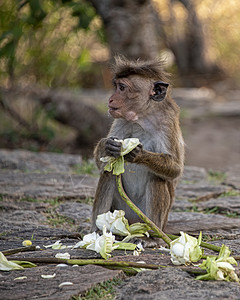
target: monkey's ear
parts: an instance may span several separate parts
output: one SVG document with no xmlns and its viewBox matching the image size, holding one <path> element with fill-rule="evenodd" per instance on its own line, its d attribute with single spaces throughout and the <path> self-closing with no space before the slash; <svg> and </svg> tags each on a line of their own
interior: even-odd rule
<svg viewBox="0 0 240 300">
<path fill-rule="evenodd" d="M 154 85 L 153 92 L 150 96 L 150 100 L 151 99 L 158 102 L 163 101 L 166 96 L 167 91 L 169 84 L 161 81 L 156 81 L 158 82 L 154 82 Z"/>
</svg>

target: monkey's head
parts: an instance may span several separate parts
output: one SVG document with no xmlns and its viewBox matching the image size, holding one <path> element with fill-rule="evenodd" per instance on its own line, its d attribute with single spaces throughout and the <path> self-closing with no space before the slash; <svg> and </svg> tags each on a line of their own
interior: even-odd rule
<svg viewBox="0 0 240 300">
<path fill-rule="evenodd" d="M 167 78 L 162 66 L 162 62 L 158 60 L 156 61 L 130 61 L 121 57 L 117 57 L 113 66 L 113 71 L 114 75 L 113 82 L 115 89 L 115 91 L 108 101 L 109 113 L 115 118 L 123 118 L 129 121 L 137 121 L 141 116 L 146 114 L 151 111 L 154 111 L 160 102 L 164 101 L 167 95 L 167 91 L 169 84 L 165 82 Z"/>
</svg>

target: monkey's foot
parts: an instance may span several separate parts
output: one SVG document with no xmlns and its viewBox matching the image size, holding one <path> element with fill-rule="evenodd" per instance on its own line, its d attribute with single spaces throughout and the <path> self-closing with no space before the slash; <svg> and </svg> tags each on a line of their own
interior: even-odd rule
<svg viewBox="0 0 240 300">
<path fill-rule="evenodd" d="M 160 238 L 144 237 L 139 238 L 135 237 L 131 239 L 128 242 L 136 244 L 141 243 L 143 247 L 144 248 L 159 248 L 161 245 L 161 240 Z"/>
</svg>

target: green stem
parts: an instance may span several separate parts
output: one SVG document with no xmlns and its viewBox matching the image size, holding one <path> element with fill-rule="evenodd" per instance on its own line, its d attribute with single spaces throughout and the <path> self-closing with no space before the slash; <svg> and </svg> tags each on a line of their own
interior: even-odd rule
<svg viewBox="0 0 240 300">
<path fill-rule="evenodd" d="M 1 251 L 5 256 L 11 255 L 17 253 L 21 252 L 34 251 L 36 250 L 36 246 L 32 246 L 34 245 L 30 246 L 24 247 L 12 249 Z"/>
<path fill-rule="evenodd" d="M 157 237 L 161 238 L 169 245 L 170 245 L 171 239 L 157 226 L 135 205 L 129 198 L 125 192 L 122 185 L 121 175 L 117 175 L 119 176 L 116 176 L 116 180 L 117 186 L 119 193 L 122 198 L 131 209 L 148 225 L 157 235 Z"/>
<path fill-rule="evenodd" d="M 109 267 L 124 267 L 122 268 L 129 267 L 142 268 L 153 269 L 157 269 L 161 267 L 167 267 L 163 265 L 150 264 L 146 264 L 134 262 L 118 261 L 107 260 L 99 259 L 63 259 L 51 257 L 41 257 L 39 258 L 26 258 L 27 261 L 34 263 L 51 263 L 55 264 L 64 263 L 71 265 L 81 265 L 79 266 L 88 265 L 97 265 Z"/>
<path fill-rule="evenodd" d="M 141 268 L 148 269 L 171 268 L 175 268 L 175 266 L 164 265 L 150 264 L 145 264 L 136 262 L 116 261 L 111 260 L 95 259 L 63 259 L 51 257 L 43 257 L 35 258 L 37 257 L 33 258 L 26 258 L 27 261 L 34 263 L 45 263 L 54 264 L 65 263 L 71 265 L 77 265 L 81 266 L 86 265 L 98 265 L 109 268 L 114 269 L 122 269 L 124 270 L 128 268 Z M 189 273 L 198 275 L 201 274 L 206 274 L 206 271 L 194 268 L 190 268 L 184 266 L 179 268 Z"/>
</svg>

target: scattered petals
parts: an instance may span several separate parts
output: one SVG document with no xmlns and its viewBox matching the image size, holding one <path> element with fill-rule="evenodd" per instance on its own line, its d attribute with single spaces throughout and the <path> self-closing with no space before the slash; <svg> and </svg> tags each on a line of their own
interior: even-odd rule
<svg viewBox="0 0 240 300">
<path fill-rule="evenodd" d="M 14 280 L 22 280 L 27 279 L 27 276 L 24 276 L 20 277 L 14 278 Z"/>
<path fill-rule="evenodd" d="M 169 253 L 170 251 L 171 250 L 165 247 L 161 246 L 158 248 L 158 249 L 165 252 Z"/>
<path fill-rule="evenodd" d="M 73 283 L 71 282 L 61 282 L 63 283 L 59 284 L 59 287 L 68 286 L 73 285 Z"/>
<path fill-rule="evenodd" d="M 44 274 L 40 276 L 45 279 L 50 279 L 55 277 L 56 275 L 56 273 L 55 273 L 51 275 L 44 275 Z"/>
<path fill-rule="evenodd" d="M 64 259 L 70 259 L 70 254 L 68 253 L 58 253 L 54 256 L 57 258 Z"/>
<path fill-rule="evenodd" d="M 47 248 L 51 248 L 57 250 L 62 249 L 66 249 L 67 247 L 67 246 L 62 244 L 61 241 L 62 240 L 59 240 L 57 241 L 53 244 L 45 246 L 44 244 L 43 247 Z"/>
<path fill-rule="evenodd" d="M 56 267 L 67 267 L 68 265 L 63 263 L 61 264 L 56 265 Z"/>
</svg>

